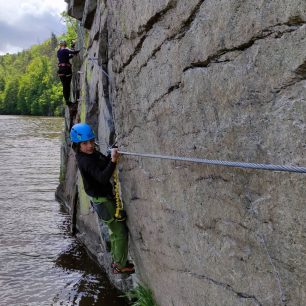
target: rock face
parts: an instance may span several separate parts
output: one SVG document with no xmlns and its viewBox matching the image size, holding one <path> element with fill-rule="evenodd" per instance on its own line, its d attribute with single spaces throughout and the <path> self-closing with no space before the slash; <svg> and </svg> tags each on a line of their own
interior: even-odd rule
<svg viewBox="0 0 306 306">
<path fill-rule="evenodd" d="M 305 145 L 306 83 L 306 2 L 302 0 L 229 0 L 149 1 L 120 0 L 114 1 L 68 1 L 68 13 L 78 19 L 86 29 L 80 28 L 79 48 L 84 46 L 74 78 L 74 97 L 79 100 L 78 117 L 94 126 L 102 153 L 116 139 L 121 150 L 135 152 L 261 163 L 306 165 Z M 120 162 L 120 175 L 123 201 L 129 217 L 130 253 L 136 265 L 137 278 L 151 289 L 158 304 L 164 306 L 227 305 L 280 305 L 303 306 L 306 299 L 306 204 L 306 174 L 250 170 L 200 165 L 181 162 L 123 156 Z M 89 204 L 80 183 L 77 196 L 74 187 L 76 172 L 73 154 L 67 150 L 66 178 L 62 186 L 66 203 L 74 216 L 79 234 L 102 263 L 109 263 L 109 255 L 104 248 L 100 249 L 99 231 L 95 215 L 90 211 Z M 121 288 L 127 288 L 131 285 L 121 280 Z"/>
</svg>

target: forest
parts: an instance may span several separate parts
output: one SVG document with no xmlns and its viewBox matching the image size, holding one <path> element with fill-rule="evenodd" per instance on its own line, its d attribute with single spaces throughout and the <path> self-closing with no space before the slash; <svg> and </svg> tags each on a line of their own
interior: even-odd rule
<svg viewBox="0 0 306 306">
<path fill-rule="evenodd" d="M 67 32 L 59 37 L 52 33 L 50 38 L 44 42 L 16 54 L 8 54 L 0 56 L 0 114 L 13 115 L 59 116 L 63 115 L 64 109 L 64 105 L 61 82 L 57 74 L 57 61 L 56 52 L 58 48 L 58 40 L 65 39 L 68 44 L 76 38 L 76 22 L 63 14 L 66 22 Z"/>
</svg>

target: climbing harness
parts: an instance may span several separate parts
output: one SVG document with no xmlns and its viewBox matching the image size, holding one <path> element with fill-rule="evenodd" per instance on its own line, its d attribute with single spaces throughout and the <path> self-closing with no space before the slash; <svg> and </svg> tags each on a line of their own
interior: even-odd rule
<svg viewBox="0 0 306 306">
<path fill-rule="evenodd" d="M 114 184 L 115 198 L 116 206 L 114 218 L 118 221 L 125 221 L 126 219 L 126 214 L 124 210 L 123 209 L 123 204 L 120 197 L 119 173 L 118 166 L 119 158 L 116 163 L 116 167 L 113 176 Z"/>
<path fill-rule="evenodd" d="M 58 66 L 61 67 L 71 67 L 71 64 L 69 63 L 59 63 Z"/>
<path fill-rule="evenodd" d="M 300 173 L 306 173 L 306 167 L 298 166 L 284 165 L 262 164 L 256 163 L 236 162 L 220 160 L 212 160 L 196 158 L 183 157 L 152 154 L 139 153 L 135 152 L 117 151 L 122 155 L 136 156 L 148 158 L 165 159 L 170 160 L 190 162 L 205 164 L 232 167 L 252 169 L 268 170 L 273 171 L 282 171 Z"/>
</svg>

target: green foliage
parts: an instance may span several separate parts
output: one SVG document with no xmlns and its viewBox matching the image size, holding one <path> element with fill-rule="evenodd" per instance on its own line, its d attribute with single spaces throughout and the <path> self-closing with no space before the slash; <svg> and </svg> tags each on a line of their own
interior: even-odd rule
<svg viewBox="0 0 306 306">
<path fill-rule="evenodd" d="M 14 113 L 15 108 L 16 110 L 17 103 L 16 98 L 18 94 L 18 92 L 19 82 L 17 78 L 12 78 L 8 80 L 7 81 L 5 85 L 5 89 L 3 93 L 1 94 L 1 98 L 0 107 L 5 109 L 6 111 L 6 113 Z"/>
<path fill-rule="evenodd" d="M 36 45 L 25 51 L 20 52 L 17 54 L 7 54 L 0 57 L 0 114 L 44 115 L 53 116 L 57 116 L 62 114 L 63 105 L 62 90 L 60 81 L 57 75 L 57 66 L 56 49 L 58 44 L 56 36 L 52 34 L 51 38 L 40 45 Z"/>
<path fill-rule="evenodd" d="M 57 75 L 57 60 L 56 53 L 58 46 L 58 40 L 63 39 L 67 41 L 68 47 L 77 37 L 76 31 L 77 25 L 77 21 L 69 16 L 64 12 L 62 16 L 66 22 L 67 32 L 58 38 L 52 33 L 50 39 L 38 45 L 36 45 L 27 50 L 14 54 L 7 54 L 0 57 L 0 114 L 11 114 L 59 116 L 63 114 L 64 104 L 63 105 L 62 86 L 59 78 Z"/>
<path fill-rule="evenodd" d="M 61 15 L 65 22 L 67 30 L 66 33 L 59 37 L 61 41 L 62 40 L 65 40 L 67 44 L 68 47 L 70 47 L 72 42 L 76 41 L 77 37 L 78 37 L 77 32 L 77 20 L 69 16 L 68 15 L 65 11 Z"/>
<path fill-rule="evenodd" d="M 132 300 L 132 306 L 157 306 L 157 305 L 154 301 L 153 297 L 152 296 L 152 292 L 148 289 L 140 285 L 137 286 L 137 287 L 131 290 L 125 294 L 128 299 Z"/>
</svg>

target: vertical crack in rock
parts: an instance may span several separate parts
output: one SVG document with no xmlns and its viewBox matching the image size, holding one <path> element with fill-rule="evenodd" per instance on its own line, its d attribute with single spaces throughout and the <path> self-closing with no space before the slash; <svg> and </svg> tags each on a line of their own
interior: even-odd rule
<svg viewBox="0 0 306 306">
<path fill-rule="evenodd" d="M 173 91 L 180 88 L 181 82 L 179 82 L 177 83 L 172 86 L 168 88 L 167 92 L 162 95 L 158 98 L 152 102 L 152 103 L 149 107 L 147 113 L 148 113 L 154 108 L 156 104 L 166 96 L 170 94 Z"/>
<path fill-rule="evenodd" d="M 169 2 L 165 8 L 158 12 L 150 18 L 146 24 L 141 26 L 138 32 L 136 33 L 139 35 L 143 34 L 144 32 L 148 32 L 153 28 L 154 24 L 158 23 L 167 12 L 172 9 L 176 7 L 178 1 L 174 0 L 169 1 Z"/>
<path fill-rule="evenodd" d="M 129 128 L 128 132 L 125 133 L 120 136 L 123 138 L 131 135 L 136 128 L 141 129 L 142 127 L 142 126 L 135 124 L 137 125 L 134 125 L 130 128 Z"/>
<path fill-rule="evenodd" d="M 209 56 L 206 60 L 192 63 L 188 67 L 184 68 L 183 72 L 184 72 L 190 69 L 199 68 L 207 68 L 210 64 L 227 62 L 231 60 L 219 61 L 220 57 L 227 53 L 236 51 L 240 51 L 242 52 L 248 49 L 254 45 L 257 41 L 265 39 L 270 36 L 274 36 L 274 38 L 281 38 L 285 33 L 289 33 L 297 30 L 297 29 L 304 24 L 301 24 L 297 27 L 296 25 L 292 26 L 290 25 L 288 29 L 275 31 L 274 27 L 280 26 L 280 24 L 274 26 L 267 29 L 262 30 L 259 34 L 253 37 L 247 42 L 235 47 L 231 48 L 227 48 L 220 50 L 215 54 Z M 300 71 L 305 72 L 305 67 L 301 67 Z M 289 25 L 285 24 L 281 24 L 284 25 Z"/>
<path fill-rule="evenodd" d="M 224 178 L 220 175 L 209 175 L 207 176 L 201 176 L 195 179 L 195 181 L 197 181 L 208 180 L 212 181 L 213 180 L 222 180 L 224 182 L 228 182 L 230 181 Z"/>
<path fill-rule="evenodd" d="M 301 26 L 302 25 L 306 24 L 306 22 L 301 16 L 297 15 L 298 16 L 293 16 L 289 17 L 288 22 L 286 24 L 290 26 L 295 25 Z"/>
<path fill-rule="evenodd" d="M 175 90 L 180 88 L 181 82 L 177 82 L 177 83 L 168 88 L 167 92 L 163 94 L 158 98 L 154 100 L 150 106 L 148 108 L 148 112 L 147 110 L 145 117 L 146 115 L 146 121 L 149 122 L 147 119 L 148 115 L 152 109 L 156 106 L 156 104 L 166 96 L 168 95 Z M 136 124 L 134 126 L 130 128 L 128 132 L 127 131 L 127 135 L 131 134 L 136 128 L 140 128 L 142 127 Z M 124 138 L 126 135 L 126 134 L 124 134 Z"/>
<path fill-rule="evenodd" d="M 178 272 L 184 273 L 189 275 L 200 280 L 203 279 L 220 287 L 222 287 L 226 290 L 231 292 L 235 294 L 237 297 L 245 299 L 249 299 L 253 301 L 254 302 L 256 306 L 263 306 L 263 304 L 257 299 L 255 295 L 251 295 L 243 292 L 240 292 L 236 290 L 230 285 L 213 279 L 205 275 L 203 275 L 189 271 L 185 270 L 175 270 Z"/>
<path fill-rule="evenodd" d="M 220 50 L 215 54 L 209 56 L 206 60 L 193 63 L 189 66 L 184 69 L 183 72 L 184 72 L 190 69 L 199 68 L 207 68 L 210 64 L 214 63 L 218 63 L 218 59 L 223 55 L 230 52 L 239 51 L 244 51 L 252 46 L 258 40 L 264 39 L 265 38 L 271 35 L 271 33 L 268 33 L 268 34 L 256 36 L 254 37 L 249 41 L 238 46 L 228 49 L 227 48 Z M 221 63 L 223 62 L 222 60 Z"/>
<path fill-rule="evenodd" d="M 109 78 L 108 65 L 108 29 L 108 25 L 106 21 L 105 24 L 99 26 L 103 28 L 99 31 L 100 33 L 100 41 L 98 59 L 98 65 L 99 69 L 102 74 L 102 80 L 103 92 L 105 104 L 109 113 L 109 118 L 107 121 L 110 131 L 109 140 L 108 138 L 109 144 L 114 143 L 115 137 L 115 126 L 114 124 L 115 118 L 113 118 L 113 113 L 112 109 L 113 107 L 112 103 L 111 86 L 112 85 Z M 100 70 L 103 69 L 104 73 Z"/>
<path fill-rule="evenodd" d="M 187 32 L 190 28 L 199 11 L 201 6 L 205 0 L 200 0 L 194 8 L 192 9 L 191 13 L 188 18 L 184 21 L 183 22 L 179 32 L 174 34 L 162 41 L 160 45 L 154 49 L 149 57 L 145 63 L 139 67 L 138 75 L 142 69 L 143 68 L 147 65 L 150 60 L 154 57 L 156 53 L 160 51 L 161 48 L 165 43 L 174 39 L 180 39 L 185 35 L 181 35 Z"/>
<path fill-rule="evenodd" d="M 98 30 L 93 37 L 93 42 L 95 39 L 97 42 L 100 36 L 100 32 Z"/>
<path fill-rule="evenodd" d="M 256 235 L 258 239 L 257 239 L 260 243 L 262 246 L 271 265 L 273 269 L 273 271 L 277 285 L 279 291 L 280 299 L 280 305 L 286 305 L 286 297 L 282 288 L 281 283 L 280 275 L 273 262 L 273 260 L 271 256 L 267 247 L 267 245 L 264 238 L 262 234 L 257 233 L 257 235 Z"/>
<path fill-rule="evenodd" d="M 140 40 L 136 46 L 133 53 L 129 56 L 128 60 L 119 68 L 118 73 L 122 73 L 122 72 L 126 66 L 127 67 L 130 64 L 133 59 L 140 51 L 145 40 L 147 36 L 145 34 Z"/>
<path fill-rule="evenodd" d="M 140 66 L 137 74 L 138 76 L 139 74 L 142 69 L 142 68 L 146 67 L 149 61 L 154 57 L 156 53 L 160 51 L 161 48 L 165 42 L 170 41 L 170 39 L 168 38 L 162 42 L 158 47 L 154 49 L 149 57 L 145 63 Z"/>
<path fill-rule="evenodd" d="M 181 39 L 190 28 L 198 13 L 201 7 L 205 0 L 200 0 L 196 5 L 191 12 L 189 16 L 183 23 L 178 33 L 173 34 L 173 35 L 166 39 L 156 48 L 152 52 L 147 62 L 139 68 L 139 73 L 142 68 L 146 66 L 150 58 L 154 57 L 155 54 L 160 50 L 162 46 L 165 42 L 173 40 L 174 38 Z M 150 19 L 146 25 L 144 25 L 142 30 L 137 33 L 139 35 L 143 34 L 144 32 L 147 33 L 153 28 L 154 24 L 158 23 L 167 12 L 172 9 L 176 7 L 177 1 L 170 1 L 167 7 L 163 10 L 159 12 Z M 129 57 L 127 61 L 119 68 L 118 72 L 121 74 L 125 67 L 129 65 L 133 59 L 141 50 L 143 44 L 148 35 L 146 33 L 140 40 L 136 46 L 133 53 Z"/>
<path fill-rule="evenodd" d="M 196 17 L 202 5 L 206 0 L 200 0 L 195 7 L 194 7 L 189 16 L 182 25 L 181 29 L 180 30 L 175 36 L 177 39 L 181 39 L 188 31 L 191 28 L 192 24 Z"/>
<path fill-rule="evenodd" d="M 300 65 L 295 71 L 296 75 L 297 75 L 299 80 L 305 80 L 306 78 L 306 58 L 303 63 L 303 64 Z"/>
<path fill-rule="evenodd" d="M 256 210 L 252 207 L 252 201 L 248 196 L 247 198 L 250 203 L 250 207 L 247 210 L 248 214 L 252 217 L 251 218 L 255 219 L 257 233 L 256 231 L 255 236 L 256 240 L 263 249 L 265 254 L 268 259 L 269 262 L 272 267 L 275 280 L 277 288 L 278 288 L 280 301 L 280 305 L 286 306 L 286 297 L 283 288 L 282 288 L 280 275 L 273 262 L 272 256 L 270 254 L 266 243 L 263 234 L 259 233 L 260 222 L 261 222 L 259 218 L 258 217 Z"/>
<path fill-rule="evenodd" d="M 131 62 L 136 55 L 141 51 L 142 47 L 143 44 L 148 35 L 148 32 L 153 28 L 154 24 L 158 23 L 163 17 L 167 12 L 175 7 L 177 3 L 175 0 L 171 0 L 165 8 L 150 18 L 146 25 L 142 26 L 142 29 L 137 33 L 138 35 L 139 36 L 145 33 L 136 46 L 133 53 L 129 56 L 128 60 L 119 68 L 118 73 L 122 73 L 122 72 L 126 66 L 127 67 Z"/>
<path fill-rule="evenodd" d="M 284 24 L 277 24 L 267 29 L 262 30 L 261 34 L 254 37 L 248 42 L 244 43 L 239 46 L 229 49 L 224 49 L 220 50 L 215 54 L 210 56 L 204 61 L 194 63 L 184 69 L 184 71 L 194 68 L 204 68 L 208 67 L 212 63 L 221 63 L 230 62 L 229 58 L 225 60 L 220 60 L 221 56 L 227 53 L 235 51 L 243 51 L 249 48 L 258 40 L 264 39 L 269 36 L 275 35 L 275 38 L 281 38 L 285 33 L 289 33 L 294 31 L 305 24 L 306 22 L 302 22 L 296 23 L 288 22 Z M 192 12 L 190 16 L 183 24 L 179 32 L 172 35 L 163 41 L 159 46 L 154 49 L 149 57 L 146 62 L 139 67 L 138 75 L 142 69 L 142 68 L 146 67 L 149 61 L 160 51 L 162 47 L 165 43 L 174 39 L 182 39 L 191 27 L 192 23 L 196 17 L 199 10 L 202 4 L 206 0 L 201 0 L 196 6 Z M 272 31 L 273 28 L 284 25 L 289 27 L 288 29 L 281 31 Z"/>
</svg>

